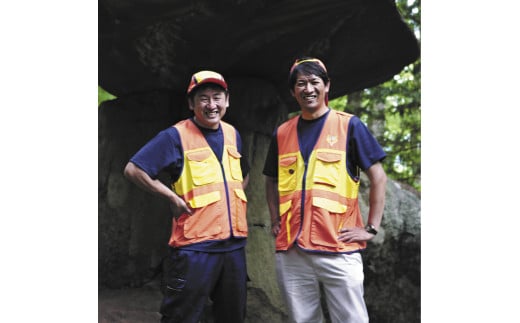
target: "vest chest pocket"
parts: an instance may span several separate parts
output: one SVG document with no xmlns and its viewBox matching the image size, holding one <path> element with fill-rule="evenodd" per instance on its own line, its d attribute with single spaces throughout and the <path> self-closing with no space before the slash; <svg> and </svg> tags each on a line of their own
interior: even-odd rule
<svg viewBox="0 0 520 323">
<path fill-rule="evenodd" d="M 280 192 L 290 191 L 295 190 L 297 186 L 297 156 L 290 156 L 288 157 L 284 157 L 279 160 L 279 170 L 278 168 L 279 174 L 278 173 L 279 180 L 278 187 Z"/>
<path fill-rule="evenodd" d="M 227 150 L 229 158 L 229 163 L 230 171 L 232 178 L 238 181 L 242 181 L 243 179 L 241 167 L 240 162 L 240 158 L 242 157 L 238 151 L 233 147 L 228 147 Z"/>
<path fill-rule="evenodd" d="M 191 152 L 186 154 L 187 158 L 187 167 L 189 168 L 194 185 L 199 186 L 215 182 L 218 180 L 219 169 L 219 165 L 211 157 L 212 153 L 208 150 L 203 150 L 201 151 Z"/>
<path fill-rule="evenodd" d="M 335 187 L 337 185 L 337 181 L 339 177 L 341 164 L 341 154 L 329 152 L 317 152 L 316 157 L 315 171 L 313 179 L 314 183 L 322 184 Z"/>
</svg>

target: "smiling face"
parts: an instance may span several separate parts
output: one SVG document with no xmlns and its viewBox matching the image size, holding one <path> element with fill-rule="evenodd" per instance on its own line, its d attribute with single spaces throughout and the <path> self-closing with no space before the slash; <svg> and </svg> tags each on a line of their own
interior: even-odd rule
<svg viewBox="0 0 520 323">
<path fill-rule="evenodd" d="M 329 91 L 330 83 L 329 81 L 326 85 L 320 77 L 314 74 L 305 75 L 299 72 L 297 72 L 296 81 L 291 92 L 292 96 L 297 100 L 302 112 L 302 117 L 305 119 L 314 119 L 324 114 L 328 109 L 325 99 Z"/>
<path fill-rule="evenodd" d="M 218 86 L 201 86 L 188 100 L 190 110 L 194 110 L 194 120 L 199 126 L 210 129 L 218 129 L 221 119 L 224 115 L 229 105 L 229 97 L 227 92 L 222 88 Z"/>
</svg>

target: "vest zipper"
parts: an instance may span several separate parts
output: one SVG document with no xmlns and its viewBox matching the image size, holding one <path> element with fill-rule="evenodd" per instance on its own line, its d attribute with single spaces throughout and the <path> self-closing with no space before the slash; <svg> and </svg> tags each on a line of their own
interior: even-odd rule
<svg viewBox="0 0 520 323">
<path fill-rule="evenodd" d="M 308 161 L 304 161 L 304 170 L 302 182 L 301 206 L 300 213 L 300 224 L 298 232 L 295 237 L 295 245 L 299 246 L 297 242 L 302 230 L 304 221 L 304 215 L 305 207 L 304 209 L 305 204 L 306 186 L 305 187 L 306 180 L 306 176 L 308 168 Z"/>
<path fill-rule="evenodd" d="M 230 231 L 230 237 L 233 237 L 234 235 L 232 223 L 232 217 L 231 213 L 230 200 L 228 186 L 226 176 L 222 162 L 223 161 L 219 161 L 219 165 L 220 164 L 223 177 L 223 181 L 225 188 L 226 196 L 226 200 L 228 215 L 228 219 Z"/>
</svg>

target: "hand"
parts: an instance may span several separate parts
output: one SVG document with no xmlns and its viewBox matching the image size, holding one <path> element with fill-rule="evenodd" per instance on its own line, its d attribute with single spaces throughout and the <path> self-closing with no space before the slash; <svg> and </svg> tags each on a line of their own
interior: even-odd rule
<svg viewBox="0 0 520 323">
<path fill-rule="evenodd" d="M 356 227 L 352 227 L 354 228 L 343 228 L 339 230 L 340 235 L 339 233 L 338 240 L 339 240 L 346 243 L 354 242 L 367 241 L 372 239 L 375 235 L 366 231 L 364 228 Z"/>
<path fill-rule="evenodd" d="M 179 219 L 181 215 L 187 213 L 185 214 L 192 215 L 193 213 L 191 209 L 190 209 L 183 199 L 175 195 L 173 199 L 169 204 L 173 217 L 177 220 Z"/>
<path fill-rule="evenodd" d="M 272 222 L 271 227 L 272 233 L 275 238 L 278 234 L 280 230 L 280 221 L 274 221 L 276 222 Z"/>
</svg>

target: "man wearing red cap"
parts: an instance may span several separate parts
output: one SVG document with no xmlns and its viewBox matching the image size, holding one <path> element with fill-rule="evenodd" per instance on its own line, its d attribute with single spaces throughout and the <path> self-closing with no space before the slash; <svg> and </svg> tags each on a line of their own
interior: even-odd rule
<svg viewBox="0 0 520 323">
<path fill-rule="evenodd" d="M 279 286 L 288 307 L 290 322 L 302 323 L 307 322 L 322 323 L 324 319 L 320 302 L 320 282 L 324 288 L 327 305 L 332 322 L 365 323 L 369 321 L 364 299 L 362 251 L 366 246 L 366 242 L 376 235 L 382 220 L 385 197 L 386 175 L 381 164 L 386 155 L 364 124 L 356 116 L 330 109 L 327 105 L 330 80 L 324 64 L 317 58 L 303 57 L 294 63 L 289 74 L 289 87 L 292 95 L 300 106 L 301 114 L 285 122 L 275 130 L 266 159 L 263 173 L 266 177 L 266 196 L 272 223 L 272 231 L 276 239 L 276 267 Z M 358 204 L 359 170 L 366 172 L 370 181 L 370 196 L 368 218 L 365 225 Z"/>
<path fill-rule="evenodd" d="M 212 300 L 215 323 L 244 322 L 246 307 L 246 287 L 247 275 L 245 255 L 245 247 L 248 230 L 246 216 L 246 197 L 244 191 L 248 181 L 249 166 L 246 159 L 241 157 L 241 137 L 234 127 L 221 120 L 229 105 L 228 85 L 221 74 L 211 71 L 200 71 L 192 76 L 187 92 L 189 108 L 195 115 L 162 131 L 139 150 L 130 160 L 124 170 L 125 176 L 140 187 L 169 201 L 172 213 L 172 228 L 169 243 L 170 254 L 165 263 L 164 274 L 166 284 L 161 308 L 162 322 L 198 323 L 208 298 Z M 156 178 L 163 170 L 171 176 L 171 188 L 165 185 Z"/>
</svg>

